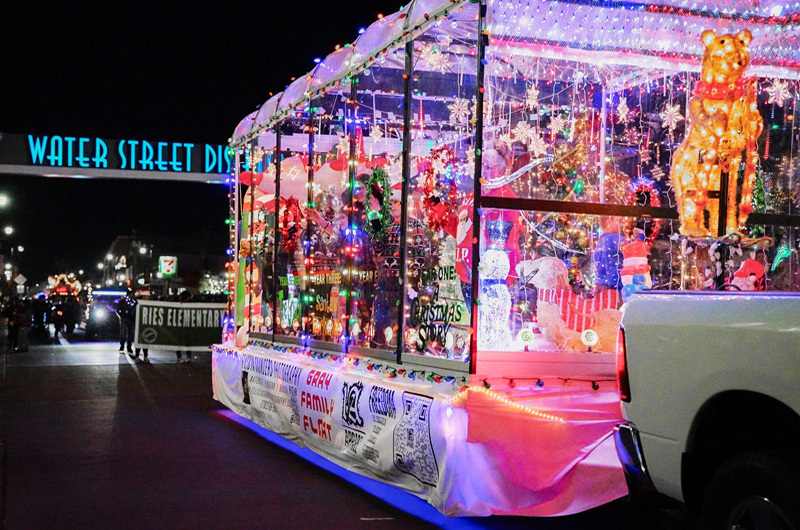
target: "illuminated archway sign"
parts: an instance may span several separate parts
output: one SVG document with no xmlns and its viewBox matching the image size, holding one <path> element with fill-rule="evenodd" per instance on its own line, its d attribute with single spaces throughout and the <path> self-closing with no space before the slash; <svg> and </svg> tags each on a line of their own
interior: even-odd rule
<svg viewBox="0 0 800 530">
<path fill-rule="evenodd" d="M 128 139 L 114 140 L 92 137 L 0 134 L 0 173 L 58 176 L 196 181 L 211 183 L 224 183 L 230 168 L 232 157 L 226 145 L 154 141 L 139 139 Z"/>
</svg>

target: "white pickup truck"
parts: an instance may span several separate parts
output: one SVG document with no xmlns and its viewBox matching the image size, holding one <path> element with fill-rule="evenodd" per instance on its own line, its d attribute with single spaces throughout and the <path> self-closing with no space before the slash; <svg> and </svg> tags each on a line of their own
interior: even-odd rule
<svg viewBox="0 0 800 530">
<path fill-rule="evenodd" d="M 706 524 L 712 528 L 745 529 L 800 529 L 800 295 L 779 293 L 709 292 L 651 292 L 635 294 L 624 311 L 617 349 L 617 372 L 626 423 L 616 429 L 616 447 L 632 490 L 650 488 L 700 511 Z"/>
</svg>

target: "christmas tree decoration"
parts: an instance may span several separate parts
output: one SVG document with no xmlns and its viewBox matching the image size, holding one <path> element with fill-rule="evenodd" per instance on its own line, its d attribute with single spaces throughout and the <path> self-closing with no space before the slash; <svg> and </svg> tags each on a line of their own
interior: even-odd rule
<svg viewBox="0 0 800 530">
<path fill-rule="evenodd" d="M 776 104 L 781 107 L 784 105 L 784 101 L 793 99 L 788 87 L 788 82 L 777 80 L 772 80 L 772 85 L 764 90 L 769 94 L 768 103 L 772 104 Z"/>
<path fill-rule="evenodd" d="M 336 149 L 338 154 L 338 158 L 342 158 L 346 159 L 349 158 L 350 146 L 350 141 L 348 137 L 344 136 L 339 136 L 336 146 Z"/>
<path fill-rule="evenodd" d="M 624 286 L 621 292 L 622 303 L 627 303 L 634 294 L 643 290 L 650 290 L 647 284 L 645 275 L 641 274 L 637 274 L 632 277 L 631 283 Z"/>
<path fill-rule="evenodd" d="M 752 208 L 752 194 L 759 157 L 756 147 L 756 142 L 763 128 L 763 122 L 756 105 L 756 84 L 754 80 L 749 81 L 742 76 L 750 61 L 748 46 L 751 40 L 750 32 L 745 30 L 736 35 L 717 35 L 708 29 L 702 35 L 705 51 L 702 62 L 701 79 L 690 103 L 691 121 L 683 141 L 674 154 L 671 180 L 675 191 L 681 224 L 680 231 L 687 236 L 708 236 L 717 228 L 719 215 L 724 215 L 726 231 L 730 234 L 743 226 Z M 728 212 L 719 212 L 719 200 L 709 200 L 708 193 L 713 190 L 727 195 Z M 741 201 L 737 201 L 737 172 L 742 159 L 746 162 L 741 192 Z M 728 189 L 719 189 L 722 173 L 728 173 Z M 709 226 L 705 227 L 705 211 L 709 212 Z"/>
</svg>

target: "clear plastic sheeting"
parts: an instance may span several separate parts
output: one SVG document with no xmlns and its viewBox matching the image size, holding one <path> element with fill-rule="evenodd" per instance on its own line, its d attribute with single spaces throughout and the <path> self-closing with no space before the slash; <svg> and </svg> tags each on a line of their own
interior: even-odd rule
<svg viewBox="0 0 800 530">
<path fill-rule="evenodd" d="M 350 64 L 354 66 L 362 64 L 365 62 L 371 62 L 370 58 L 374 59 L 375 55 L 388 47 L 403 36 L 407 13 L 412 4 L 408 4 L 403 10 L 388 16 L 381 18 L 366 29 L 356 42 Z"/>
<path fill-rule="evenodd" d="M 283 94 L 283 91 L 273 96 L 262 105 L 257 114 L 255 118 L 255 122 L 259 124 L 264 123 L 275 114 L 279 103 Z"/>
<path fill-rule="evenodd" d="M 287 87 L 283 94 L 277 110 L 279 114 L 284 114 L 302 102 L 307 100 L 308 88 L 311 78 L 311 74 L 309 74 L 298 78 Z"/>
<path fill-rule="evenodd" d="M 319 90 L 343 78 L 347 72 L 353 52 L 353 47 L 348 46 L 339 48 L 324 59 L 315 70 L 310 85 L 310 90 L 315 91 Z"/>
<path fill-rule="evenodd" d="M 247 134 L 252 130 L 254 124 L 256 119 L 257 111 L 254 111 L 245 117 L 237 126 L 234 131 L 232 139 L 234 143 L 239 141 Z"/>
<path fill-rule="evenodd" d="M 287 87 L 276 110 L 271 114 L 264 112 L 259 114 L 253 130 L 269 126 L 278 119 L 285 118 L 292 109 L 305 103 L 348 77 L 369 67 L 372 62 L 380 59 L 395 48 L 402 46 L 403 40 L 418 34 L 430 25 L 439 15 L 461 9 L 468 4 L 463 0 L 414 0 L 396 13 L 380 18 L 374 23 L 351 45 L 346 45 L 331 54 L 308 74 L 298 78 Z M 232 139 L 234 145 L 246 140 L 242 134 Z"/>
</svg>

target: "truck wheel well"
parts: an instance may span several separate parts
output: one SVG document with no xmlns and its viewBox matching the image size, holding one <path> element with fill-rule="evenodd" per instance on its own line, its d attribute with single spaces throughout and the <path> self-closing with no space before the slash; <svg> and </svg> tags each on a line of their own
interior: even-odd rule
<svg viewBox="0 0 800 530">
<path fill-rule="evenodd" d="M 689 434 L 682 464 L 682 487 L 685 500 L 690 507 L 698 507 L 708 484 L 721 465 L 735 454 L 752 451 L 775 450 L 796 451 L 797 441 L 800 437 L 800 416 L 788 406 L 775 398 L 757 392 L 733 390 L 720 393 L 710 398 L 700 409 L 694 419 Z"/>
</svg>

